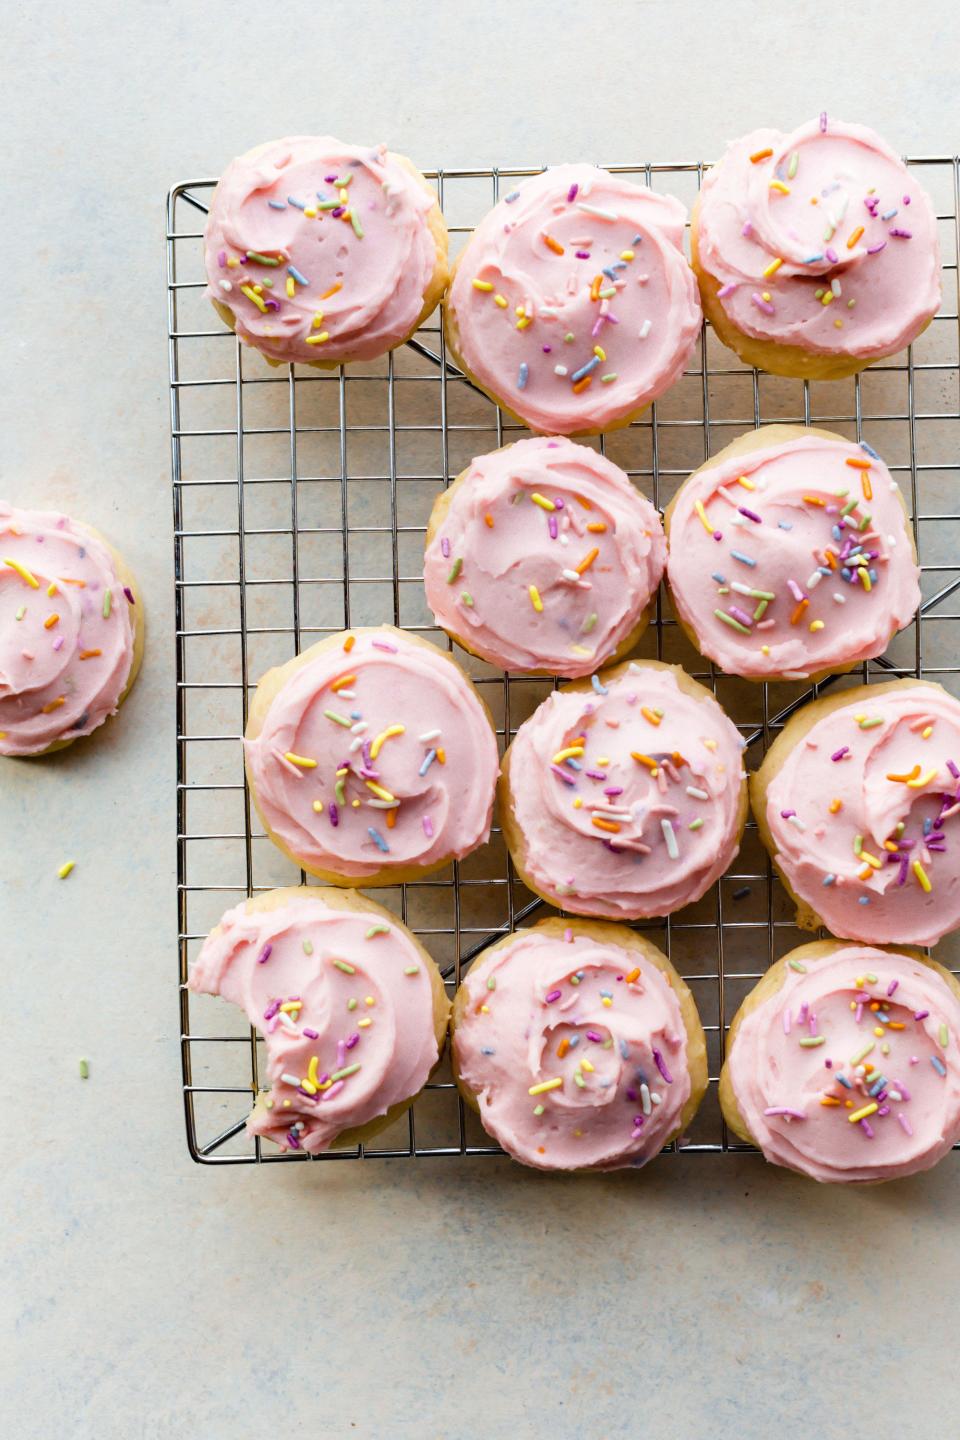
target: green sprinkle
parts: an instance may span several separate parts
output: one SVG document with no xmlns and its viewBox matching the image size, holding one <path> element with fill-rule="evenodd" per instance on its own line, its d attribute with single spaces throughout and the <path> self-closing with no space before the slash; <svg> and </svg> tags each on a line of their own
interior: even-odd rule
<svg viewBox="0 0 960 1440">
<path fill-rule="evenodd" d="M 864 977 L 867 982 L 874 984 L 877 984 L 878 978 L 876 974 L 872 972 L 867 972 Z"/>
<path fill-rule="evenodd" d="M 857 498 L 850 501 L 841 509 L 840 513 L 841 517 L 845 517 L 851 513 L 857 506 L 858 502 Z"/>
<path fill-rule="evenodd" d="M 348 1000 L 347 1007 L 349 1011 L 353 1011 L 357 1008 L 358 1002 L 354 997 Z"/>
<path fill-rule="evenodd" d="M 346 717 L 326 708 L 323 713 L 325 717 L 333 722 L 346 728 L 351 728 L 351 721 Z"/>
<path fill-rule="evenodd" d="M 544 1108 L 543 1104 L 538 1103 L 534 1108 L 533 1112 L 535 1116 L 541 1116 L 544 1112 Z"/>
<path fill-rule="evenodd" d="M 574 1073 L 573 1079 L 579 1088 L 585 1088 L 585 1082 L 581 1072 L 578 1068 Z"/>
<path fill-rule="evenodd" d="M 335 795 L 337 800 L 340 805 L 345 805 L 345 780 L 342 777 L 335 782 Z"/>
<path fill-rule="evenodd" d="M 79 1063 L 79 1070 L 80 1078 L 86 1080 L 89 1076 L 89 1061 L 85 1058 L 80 1058 Z"/>
<path fill-rule="evenodd" d="M 302 943 L 302 947 L 305 954 L 312 955 L 314 950 L 313 943 L 309 940 L 304 940 Z"/>
<path fill-rule="evenodd" d="M 942 1023 L 940 1024 L 938 1033 L 939 1037 L 939 1042 L 942 1048 L 947 1048 L 949 1041 L 949 1033 L 947 1025 Z"/>
<path fill-rule="evenodd" d="M 872 1052 L 875 1047 L 874 1042 L 870 1042 L 858 1052 L 850 1059 L 850 1065 L 855 1066 L 861 1062 Z"/>
<path fill-rule="evenodd" d="M 21 621 L 26 613 L 26 607 L 22 605 L 17 611 L 15 617 L 17 621 Z"/>
<path fill-rule="evenodd" d="M 450 569 L 446 578 L 446 583 L 451 584 L 455 582 L 462 570 L 463 562 L 462 557 L 457 557 L 454 561 Z"/>
<path fill-rule="evenodd" d="M 580 633 L 586 635 L 592 632 L 596 625 L 598 620 L 598 614 L 595 612 L 587 616 L 582 625 Z"/>
<path fill-rule="evenodd" d="M 351 209 L 350 214 L 350 219 L 352 227 L 358 239 L 364 238 L 364 230 L 358 214 L 355 209 Z"/>
<path fill-rule="evenodd" d="M 323 211 L 328 211 L 337 208 L 343 203 L 338 199 L 334 199 L 332 200 L 318 202 L 316 206 L 317 209 Z"/>
<path fill-rule="evenodd" d="M 858 834 L 854 837 L 853 848 L 855 855 L 859 857 L 861 855 L 863 847 L 863 836 Z"/>
<path fill-rule="evenodd" d="M 106 589 L 104 593 L 102 611 L 103 618 L 109 618 L 111 612 L 112 598 L 112 593 L 110 589 Z"/>
<path fill-rule="evenodd" d="M 333 961 L 334 966 L 343 972 L 352 975 L 356 973 L 355 967 L 344 961 L 338 959 Z"/>
<path fill-rule="evenodd" d="M 248 259 L 256 263 L 273 267 L 277 267 L 280 263 L 279 259 L 266 256 L 258 252 L 249 250 L 246 252 Z"/>
<path fill-rule="evenodd" d="M 419 966 L 414 965 L 405 967 L 404 974 L 410 976 L 415 975 L 419 973 Z"/>
<path fill-rule="evenodd" d="M 791 959 L 787 961 L 789 968 L 799 973 L 807 974 L 807 967 L 800 962 L 794 959 Z"/>
<path fill-rule="evenodd" d="M 336 178 L 333 183 L 338 189 L 347 188 L 352 181 L 353 177 L 352 172 Z"/>
<path fill-rule="evenodd" d="M 653 712 L 658 718 L 662 719 L 665 713 L 664 709 L 657 707 L 653 707 Z"/>
<path fill-rule="evenodd" d="M 857 528 L 859 532 L 865 531 L 869 526 L 872 521 L 872 516 L 866 513 Z"/>
<path fill-rule="evenodd" d="M 703 826 L 704 822 L 702 817 L 699 817 L 692 822 L 691 822 L 688 828 L 691 830 L 698 830 Z"/>
<path fill-rule="evenodd" d="M 717 608 L 714 612 L 715 617 L 723 623 L 746 636 L 752 633 L 749 628 L 724 611 Z"/>
<path fill-rule="evenodd" d="M 607 384 L 615 381 L 618 377 L 618 372 L 610 372 L 600 377 L 602 384 Z"/>
<path fill-rule="evenodd" d="M 473 608 L 474 602 L 472 595 L 468 592 L 462 592 L 460 598 L 463 605 L 467 608 Z"/>
<path fill-rule="evenodd" d="M 761 599 L 753 613 L 753 618 L 758 621 L 762 618 L 768 606 L 769 602 L 765 599 Z"/>
<path fill-rule="evenodd" d="M 796 175 L 799 163 L 799 152 L 794 151 L 790 158 L 787 171 L 787 179 L 793 179 Z"/>
<path fill-rule="evenodd" d="M 775 592 L 765 592 L 754 588 L 749 591 L 751 598 L 762 600 L 769 602 L 773 601 L 776 597 Z"/>
<path fill-rule="evenodd" d="M 494 991 L 496 988 L 496 979 L 494 976 L 490 976 L 487 980 L 486 984 L 489 991 Z"/>
<path fill-rule="evenodd" d="M 365 938 L 368 940 L 379 934 L 385 934 L 389 933 L 389 927 L 383 923 L 376 923 L 367 930 Z"/>
<path fill-rule="evenodd" d="M 806 1048 L 814 1048 L 825 1043 L 827 1037 L 820 1035 L 818 1036 L 809 1036 L 801 1038 L 799 1042 L 800 1046 Z"/>
<path fill-rule="evenodd" d="M 572 975 L 568 978 L 571 985 L 577 986 L 581 983 L 579 977 L 575 975 Z"/>
<path fill-rule="evenodd" d="M 575 336 L 573 332 L 567 332 L 564 337 L 564 343 L 566 344 L 573 343 L 575 339 Z"/>
<path fill-rule="evenodd" d="M 330 1078 L 332 1082 L 345 1078 L 357 1072 L 361 1067 L 361 1063 L 355 1063 L 351 1065 L 336 1071 L 331 1074 Z"/>
</svg>

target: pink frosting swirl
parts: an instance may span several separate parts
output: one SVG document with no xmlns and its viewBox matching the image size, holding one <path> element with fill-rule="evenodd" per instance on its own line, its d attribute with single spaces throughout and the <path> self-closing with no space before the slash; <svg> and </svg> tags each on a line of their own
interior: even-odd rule
<svg viewBox="0 0 960 1440">
<path fill-rule="evenodd" d="M 466 1001 L 454 1031 L 453 1050 L 457 1075 L 478 1098 L 483 1126 L 517 1161 L 543 1169 L 608 1168 L 642 1164 L 652 1158 L 680 1125 L 683 1108 L 691 1093 L 686 1032 L 678 999 L 663 973 L 641 953 L 567 930 L 568 940 L 546 930 L 522 931 L 475 962 L 464 983 Z"/>
<path fill-rule="evenodd" d="M 274 835 L 305 866 L 356 879 L 407 866 L 437 867 L 446 860 L 464 856 L 488 839 L 498 767 L 497 743 L 490 721 L 469 680 L 449 658 L 435 648 L 391 629 L 356 633 L 349 653 L 342 645 L 316 647 L 308 663 L 295 667 L 271 702 L 258 737 L 246 741 L 248 772 L 256 803 Z"/>
<path fill-rule="evenodd" d="M 517 860 L 539 893 L 569 912 L 618 919 L 665 915 L 699 898 L 724 871 L 737 853 L 744 816 L 742 742 L 737 731 L 708 690 L 695 697 L 680 687 L 673 667 L 631 663 L 594 678 L 594 689 L 576 685 L 552 694 L 520 728 L 509 752 L 510 807 L 524 849 Z"/>
<path fill-rule="evenodd" d="M 130 611 L 134 595 L 118 578 L 114 557 L 104 543 L 61 513 L 21 510 L 0 502 L 0 755 L 32 755 L 43 751 L 56 742 L 89 734 L 115 712 L 130 679 L 135 653 L 135 633 Z"/>
<path fill-rule="evenodd" d="M 664 392 L 681 375 L 699 336 L 701 317 L 696 284 L 681 248 L 686 211 L 678 201 L 587 165 L 562 165 L 529 180 L 498 203 L 479 224 L 458 261 L 446 304 L 455 326 L 454 348 L 478 383 L 536 430 L 567 435 L 602 430 L 624 421 Z"/>
<path fill-rule="evenodd" d="M 587 675 L 615 651 L 637 625 L 661 578 L 667 550 L 659 515 L 619 468 L 591 449 L 566 439 L 532 438 L 474 459 L 427 551 L 424 570 L 427 599 L 440 626 L 465 638 L 472 650 L 504 669 L 541 669 L 570 678 Z"/>
<path fill-rule="evenodd" d="M 237 336 L 278 362 L 325 363 L 374 358 L 403 341 L 415 328 L 438 263 L 446 263 L 427 221 L 437 202 L 415 173 L 382 145 L 375 148 L 349 145 L 330 137 L 295 137 L 268 143 L 230 162 L 213 195 L 204 237 L 208 297 L 233 311 Z"/>
<path fill-rule="evenodd" d="M 789 752 L 767 787 L 766 819 L 774 844 L 774 858 L 796 896 L 812 908 L 836 935 L 871 943 L 932 944 L 960 924 L 960 873 L 950 841 L 956 846 L 960 808 L 960 703 L 936 685 L 919 684 L 877 692 L 872 686 L 857 690 L 849 702 L 823 715 Z"/>
<path fill-rule="evenodd" d="M 940 304 L 940 261 L 935 212 L 927 195 L 890 148 L 871 129 L 823 118 L 787 134 L 761 128 L 734 143 L 704 179 L 695 222 L 698 264 L 719 282 L 718 300 L 730 321 L 747 336 L 827 355 L 848 354 L 868 360 L 891 354 L 913 341 Z"/>
<path fill-rule="evenodd" d="M 730 456 L 693 475 L 681 489 L 670 517 L 669 583 L 679 617 L 696 635 L 700 651 L 729 673 L 760 679 L 776 676 L 797 679 L 883 653 L 893 633 L 909 623 L 920 602 L 919 573 L 898 489 L 882 460 L 865 447 L 819 433 Z M 782 427 L 772 427 L 772 443 Z"/>
<path fill-rule="evenodd" d="M 825 1181 L 871 1181 L 892 1179 L 930 1168 L 960 1139 L 960 1072 L 955 1057 L 960 1038 L 960 1001 L 940 974 L 915 957 L 857 946 L 843 946 L 815 958 L 801 950 L 793 968 L 784 968 L 782 986 L 741 1018 L 725 1067 L 743 1121 L 768 1160 Z"/>
<path fill-rule="evenodd" d="M 189 989 L 219 996 L 241 1007 L 266 1040 L 268 1095 L 261 1094 L 247 1124 L 247 1133 L 266 1136 L 285 1148 L 316 1152 L 328 1149 L 342 1131 L 365 1125 L 420 1091 L 438 1057 L 432 985 L 421 954 L 405 928 L 382 914 L 329 908 L 322 899 L 296 896 L 277 909 L 247 911 L 245 904 L 228 911 L 204 944 L 189 976 Z"/>
</svg>

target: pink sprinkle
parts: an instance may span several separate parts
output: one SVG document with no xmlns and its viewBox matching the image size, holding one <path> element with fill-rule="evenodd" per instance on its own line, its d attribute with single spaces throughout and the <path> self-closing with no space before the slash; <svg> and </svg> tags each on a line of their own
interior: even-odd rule
<svg viewBox="0 0 960 1440">
<path fill-rule="evenodd" d="M 344 1063 L 346 1047 L 345 1041 L 341 1040 L 337 1042 L 337 1069 L 342 1068 Z"/>
<path fill-rule="evenodd" d="M 397 647 L 394 645 L 385 641 L 374 639 L 371 643 L 376 648 L 391 653 L 397 653 Z"/>
<path fill-rule="evenodd" d="M 220 268 L 225 268 L 227 260 L 226 252 L 222 249 L 218 254 L 218 264 Z"/>
<path fill-rule="evenodd" d="M 912 1097 L 906 1086 L 901 1083 L 897 1082 L 893 1088 L 896 1088 L 905 1102 L 911 1102 Z"/>
<path fill-rule="evenodd" d="M 446 537 L 441 537 L 441 552 L 445 558 L 449 558 L 451 548 L 449 539 Z"/>
<path fill-rule="evenodd" d="M 746 221 L 742 228 L 741 233 L 744 237 L 748 237 L 752 235 L 752 228 L 750 222 Z"/>
<path fill-rule="evenodd" d="M 427 838 L 433 838 L 434 830 L 432 820 L 429 815 L 424 815 L 422 818 L 422 825 L 424 833 Z"/>
<path fill-rule="evenodd" d="M 323 1095 L 323 1099 L 328 1101 L 336 1096 L 344 1087 L 345 1081 L 339 1080 L 332 1085 Z"/>
<path fill-rule="evenodd" d="M 874 1132 L 865 1117 L 859 1123 L 864 1132 L 869 1139 L 874 1139 Z"/>
<path fill-rule="evenodd" d="M 902 1112 L 898 1112 L 897 1119 L 902 1128 L 908 1136 L 912 1136 L 913 1134 L 912 1128 L 908 1119 Z"/>
<path fill-rule="evenodd" d="M 867 254 L 877 254 L 885 248 L 886 242 L 884 241 L 869 247 L 867 247 Z"/>
<path fill-rule="evenodd" d="M 721 287 L 717 292 L 717 298 L 722 299 L 733 293 L 737 288 L 737 282 L 729 282 Z"/>
<path fill-rule="evenodd" d="M 752 292 L 751 297 L 752 303 L 760 310 L 767 315 L 771 316 L 775 314 L 775 309 L 771 302 L 765 301 L 758 292 Z"/>
<path fill-rule="evenodd" d="M 557 540 L 558 536 L 558 526 L 556 517 L 554 514 L 550 514 L 548 518 L 548 528 L 551 539 Z"/>
<path fill-rule="evenodd" d="M 829 247 L 827 247 L 825 251 L 826 257 L 831 264 L 835 264 L 838 263 L 838 257 L 836 251 Z"/>
<path fill-rule="evenodd" d="M 573 943 L 573 932 L 571 928 L 567 927 L 564 932 L 564 941 L 567 943 Z"/>
<path fill-rule="evenodd" d="M 653 1059 L 662 1077 L 667 1084 L 673 1084 L 672 1076 L 667 1068 L 660 1051 L 657 1049 L 653 1049 Z"/>
<path fill-rule="evenodd" d="M 789 1035 L 791 1030 L 791 1012 L 788 1008 L 783 1014 L 783 1030 L 785 1035 Z"/>
<path fill-rule="evenodd" d="M 825 111 L 820 113 L 819 122 L 820 133 L 826 133 L 827 129 L 827 114 Z"/>
<path fill-rule="evenodd" d="M 54 651 L 59 651 L 62 647 L 64 643 L 63 636 L 57 638 L 54 642 L 52 647 Z"/>
<path fill-rule="evenodd" d="M 279 999 L 275 999 L 265 1011 L 264 1014 L 264 1020 L 270 1020 L 279 1010 L 281 1001 Z"/>
</svg>

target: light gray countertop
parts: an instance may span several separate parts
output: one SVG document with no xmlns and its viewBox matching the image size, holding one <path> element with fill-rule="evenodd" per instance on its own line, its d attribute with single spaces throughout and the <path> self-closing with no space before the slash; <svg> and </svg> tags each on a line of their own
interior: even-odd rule
<svg viewBox="0 0 960 1440">
<path fill-rule="evenodd" d="M 5 171 L 2 494 L 15 503 L 58 506 L 104 529 L 131 562 L 147 597 L 148 637 L 145 669 L 123 714 L 93 741 L 37 763 L 5 763 L 0 781 L 0 893 L 3 1011 L 8 1032 L 3 1312 L 11 1328 L 1 1353 L 7 1432 L 18 1440 L 286 1436 L 512 1440 L 513 1436 L 834 1437 L 948 1434 L 957 1402 L 953 1299 L 959 1286 L 957 1155 L 918 1181 L 862 1190 L 820 1189 L 746 1156 L 663 1158 L 642 1174 L 571 1180 L 528 1174 L 504 1159 L 202 1169 L 190 1163 L 184 1142 L 177 1043 L 172 572 L 162 204 L 172 181 L 216 174 L 231 156 L 268 137 L 324 130 L 404 150 L 422 165 L 711 158 L 735 135 L 764 122 L 788 128 L 821 109 L 872 124 L 904 153 L 954 152 L 960 143 L 960 20 L 953 0 L 924 3 L 639 3 L 379 3 L 290 0 L 278 8 L 97 0 L 66 8 L 46 1 L 5 14 L 2 55 Z M 68 856 L 79 863 L 66 883 L 55 875 Z M 90 1057 L 90 1080 L 78 1080 L 78 1056 Z"/>
</svg>

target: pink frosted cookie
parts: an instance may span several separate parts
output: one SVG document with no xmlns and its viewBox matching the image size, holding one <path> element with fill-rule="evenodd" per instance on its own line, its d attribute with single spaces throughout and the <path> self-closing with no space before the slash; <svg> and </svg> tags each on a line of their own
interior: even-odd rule
<svg viewBox="0 0 960 1440">
<path fill-rule="evenodd" d="M 503 832 L 520 877 L 528 887 L 550 903 L 573 913 L 615 919 L 634 919 L 666 915 L 700 898 L 728 867 L 737 853 L 748 806 L 740 736 L 712 694 L 676 666 L 634 661 L 567 686 L 549 696 L 519 730 L 503 761 L 500 813 Z"/>
<path fill-rule="evenodd" d="M 522 440 L 477 459 L 436 499 L 428 528 L 424 572 L 427 600 L 438 622 L 463 647 L 506 670 L 538 671 L 572 678 L 587 675 L 614 656 L 632 650 L 648 621 L 648 605 L 658 586 L 667 554 L 659 515 L 623 471 L 595 451 L 564 438 Z"/>
<path fill-rule="evenodd" d="M 0 756 L 30 756 L 61 748 L 98 728 L 124 701 L 138 672 L 143 650 L 143 608 L 133 579 L 122 559 L 96 531 L 57 512 L 21 510 L 0 502 Z"/>
<path fill-rule="evenodd" d="M 464 1098 L 476 1109 L 485 1128 L 515 1160 L 538 1168 L 554 1170 L 601 1169 L 643 1165 L 689 1126 L 707 1086 L 706 1040 L 691 993 L 664 954 L 634 931 L 600 922 L 550 919 L 499 940 L 474 963 L 455 997 L 452 1020 L 454 1073 Z"/>
<path fill-rule="evenodd" d="M 385 148 L 347 145 L 329 136 L 299 136 L 262 145 L 230 162 L 213 195 L 204 237 L 208 295 L 227 325 L 274 364 L 293 362 L 323 366 L 376 358 L 408 339 L 438 304 L 447 281 L 447 232 L 434 192 L 409 160 Z"/>
<path fill-rule="evenodd" d="M 686 212 L 678 201 L 587 165 L 562 165 L 528 180 L 498 203 L 479 224 L 456 263 L 445 306 L 446 338 L 457 364 L 488 395 L 535 430 L 558 434 L 593 434 L 627 423 L 675 382 L 688 363 L 700 332 L 701 316 L 696 283 L 681 249 Z"/>
<path fill-rule="evenodd" d="M 751 781 L 751 800 L 762 838 L 798 907 L 798 925 L 813 929 L 823 924 L 836 935 L 865 942 L 931 945 L 960 925 L 960 869 L 957 864 L 960 806 L 960 703 L 936 684 L 908 679 L 846 690 L 821 698 L 797 711 L 777 738 Z"/>
<path fill-rule="evenodd" d="M 931 1168 L 960 1140 L 960 1071 L 956 1057 L 960 1039 L 960 986 L 945 968 L 918 952 L 871 948 L 830 940 L 802 946 L 777 962 L 745 999 L 731 1025 L 720 1083 L 720 1101 L 726 1121 L 735 1134 L 761 1148 L 766 1159 L 824 1182 L 873 1182 L 898 1178 Z"/>
<path fill-rule="evenodd" d="M 670 543 L 668 577 L 675 610 L 682 626 L 699 651 L 728 673 L 763 680 L 816 678 L 881 654 L 895 633 L 911 621 L 920 602 L 919 572 L 911 531 L 899 489 L 876 452 L 829 432 L 775 424 L 740 437 L 692 474 L 667 509 L 665 522 Z"/>
<path fill-rule="evenodd" d="M 251 793 L 267 834 L 297 865 L 330 883 L 352 885 L 391 884 L 416 879 L 470 853 L 489 837 L 498 766 L 497 742 L 489 714 L 469 679 L 444 651 L 406 632 L 387 626 L 330 636 L 261 678 L 250 711 L 245 738 L 246 764 Z"/>
<path fill-rule="evenodd" d="M 268 1138 L 285 1148 L 313 1153 L 364 1142 L 399 1118 L 422 1089 L 443 1048 L 449 1005 L 438 967 L 409 930 L 390 913 L 359 894 L 322 888 L 292 887 L 262 894 L 227 912 L 204 943 L 188 976 L 191 991 L 218 995 L 240 1007 L 265 1040 L 267 1086 L 259 1092 L 246 1132 Z"/>
<path fill-rule="evenodd" d="M 778 374 L 821 380 L 849 375 L 913 342 L 936 313 L 941 299 L 940 259 L 935 212 L 928 196 L 885 142 L 868 127 L 829 120 L 824 115 L 789 134 L 762 128 L 733 143 L 705 177 L 692 220 L 692 255 L 706 315 L 721 339 L 747 363 Z"/>
</svg>

